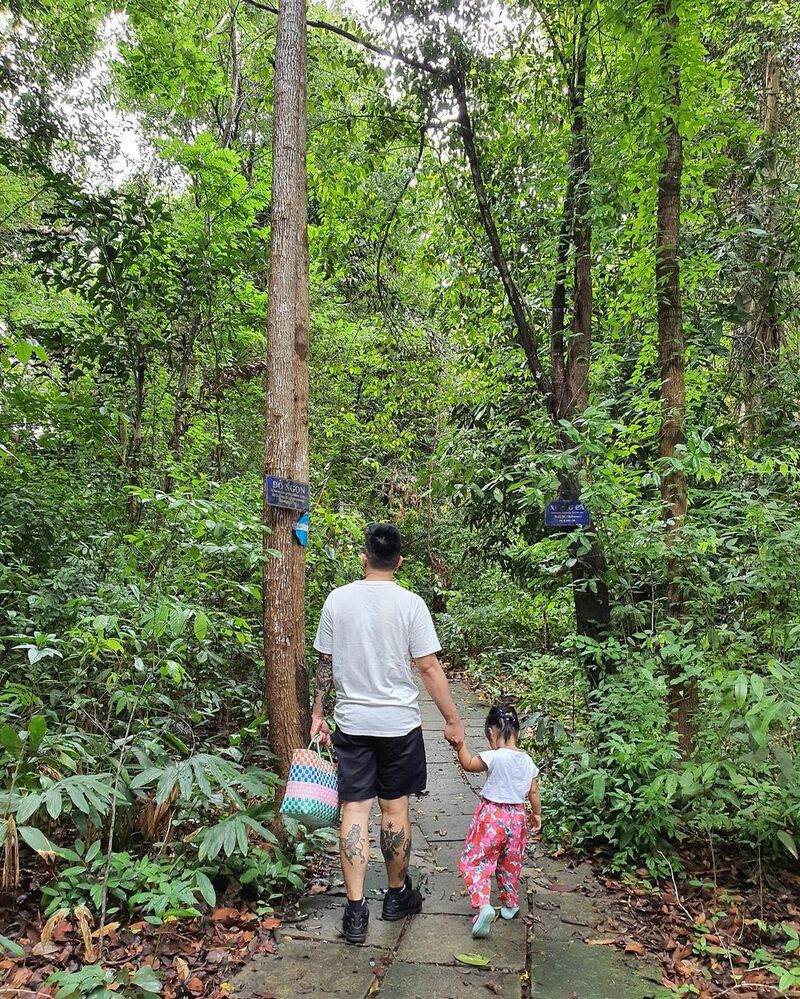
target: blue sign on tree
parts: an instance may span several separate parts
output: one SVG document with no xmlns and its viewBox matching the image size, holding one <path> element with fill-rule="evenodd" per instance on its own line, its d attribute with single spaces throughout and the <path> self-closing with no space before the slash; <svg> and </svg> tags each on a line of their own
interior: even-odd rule
<svg viewBox="0 0 800 999">
<path fill-rule="evenodd" d="M 293 527 L 294 533 L 301 546 L 305 547 L 308 542 L 308 535 L 310 523 L 310 516 L 308 512 L 304 512 L 296 522 Z"/>
<path fill-rule="evenodd" d="M 266 481 L 267 505 L 304 512 L 309 509 L 309 484 L 276 476 L 267 475 Z"/>
<path fill-rule="evenodd" d="M 545 511 L 545 526 L 550 527 L 570 527 L 589 526 L 591 520 L 589 511 L 585 504 L 578 501 L 571 501 L 557 500 L 547 504 Z"/>
</svg>

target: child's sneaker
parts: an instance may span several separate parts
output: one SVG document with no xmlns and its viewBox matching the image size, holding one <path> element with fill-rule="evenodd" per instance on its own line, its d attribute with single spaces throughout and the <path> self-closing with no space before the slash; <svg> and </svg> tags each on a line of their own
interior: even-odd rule
<svg viewBox="0 0 800 999">
<path fill-rule="evenodd" d="M 518 914 L 519 910 L 519 906 L 514 907 L 510 908 L 503 906 L 500 910 L 501 917 L 505 920 L 511 920 Z"/>
<path fill-rule="evenodd" d="M 489 937 L 491 925 L 495 917 L 495 911 L 493 906 L 487 904 L 482 907 L 473 921 L 472 932 L 472 937 L 477 939 Z"/>
</svg>

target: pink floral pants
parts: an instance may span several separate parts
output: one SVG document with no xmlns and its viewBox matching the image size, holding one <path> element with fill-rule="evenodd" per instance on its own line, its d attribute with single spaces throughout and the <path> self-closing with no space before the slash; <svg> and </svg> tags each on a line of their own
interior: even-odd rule
<svg viewBox="0 0 800 999">
<path fill-rule="evenodd" d="M 490 904 L 492 876 L 496 873 L 502 906 L 513 908 L 519 904 L 519 881 L 526 843 L 526 817 L 524 804 L 501 804 L 483 799 L 475 813 L 468 832 L 459 865 L 474 909 Z"/>
</svg>

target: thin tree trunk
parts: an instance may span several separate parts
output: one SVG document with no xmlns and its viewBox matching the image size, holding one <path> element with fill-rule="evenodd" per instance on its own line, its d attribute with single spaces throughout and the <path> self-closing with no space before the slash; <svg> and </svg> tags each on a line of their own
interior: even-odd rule
<svg viewBox="0 0 800 999">
<path fill-rule="evenodd" d="M 282 0 L 278 19 L 274 92 L 273 150 L 265 430 L 265 473 L 307 482 L 308 478 L 308 266 L 306 169 L 306 33 L 304 0 Z M 308 684 L 305 662 L 304 609 L 304 549 L 294 540 L 293 525 L 298 513 L 265 505 L 264 616 L 265 699 L 270 723 L 270 740 L 281 774 L 287 775 L 293 751 L 306 741 L 309 723 Z M 281 559 L 267 554 L 267 547 L 281 551 Z"/>
<path fill-rule="evenodd" d="M 744 430 L 747 441 L 754 441 L 762 429 L 761 406 L 772 360 L 780 350 L 782 333 L 775 301 L 779 256 L 773 244 L 761 268 L 754 260 L 754 269 L 744 280 L 743 296 L 746 310 L 750 317 L 745 327 L 741 352 L 741 361 L 745 392 L 744 411 Z M 765 59 L 763 132 L 761 141 L 764 152 L 763 171 L 762 218 L 752 220 L 766 231 L 766 239 L 774 241 L 776 203 L 777 161 L 776 141 L 780 123 L 781 61 L 775 49 L 775 39 L 770 39 Z"/>
<path fill-rule="evenodd" d="M 480 162 L 474 140 L 474 134 L 467 100 L 465 72 L 454 58 L 451 65 L 451 84 L 458 108 L 458 121 L 460 134 L 470 169 L 481 221 L 490 245 L 493 262 L 500 278 L 514 319 L 517 340 L 524 351 L 528 367 L 548 405 L 552 406 L 552 387 L 543 370 L 539 361 L 536 335 L 528 320 L 522 297 L 510 271 L 501 243 L 485 187 Z"/>
<path fill-rule="evenodd" d="M 147 366 L 144 358 L 140 355 L 137 360 L 134 371 L 134 415 L 127 453 L 128 481 L 131 486 L 140 486 L 141 449 L 143 433 L 143 418 L 145 398 L 145 382 Z M 134 525 L 138 523 L 141 507 L 139 499 L 131 494 L 128 501 L 128 516 L 130 523 Z"/>
<path fill-rule="evenodd" d="M 229 35 L 231 58 L 231 97 L 222 137 L 221 145 L 224 149 L 230 145 L 235 133 L 240 104 L 240 91 L 241 87 L 240 71 L 239 36 L 235 8 L 231 14 Z"/>
<path fill-rule="evenodd" d="M 168 448 L 173 461 L 177 462 L 181 449 L 182 441 L 190 422 L 189 415 L 189 386 L 192 364 L 192 359 L 197 330 L 194 326 L 184 337 L 182 345 L 178 382 L 175 397 L 175 407 L 173 413 L 173 425 L 168 444 Z M 164 477 L 163 491 L 167 493 L 171 491 L 173 484 L 172 474 L 169 470 Z"/>
<path fill-rule="evenodd" d="M 662 403 L 660 455 L 664 465 L 661 478 L 661 494 L 667 546 L 672 549 L 680 539 L 688 508 L 686 476 L 681 466 L 670 464 L 680 459 L 679 447 L 685 442 L 685 348 L 682 318 L 679 253 L 683 148 L 677 118 L 681 101 L 681 77 L 676 48 L 679 23 L 675 0 L 665 0 L 658 8 L 664 35 L 662 55 L 665 108 L 664 127 L 666 143 L 666 154 L 661 166 L 658 188 L 655 266 Z M 693 752 L 696 731 L 697 689 L 695 678 L 685 678 L 681 667 L 674 667 L 671 677 L 671 706 L 682 752 L 687 757 Z M 679 557 L 671 554 L 667 562 L 667 584 L 668 612 L 673 619 L 681 620 L 685 614 L 685 596 L 681 580 L 683 566 Z"/>
<path fill-rule="evenodd" d="M 764 86 L 764 116 L 763 127 L 766 150 L 764 173 L 765 188 L 764 195 L 764 216 L 767 230 L 774 235 L 776 225 L 776 186 L 778 177 L 776 145 L 780 122 L 780 107 L 782 64 L 773 39 L 767 50 Z M 770 253 L 766 270 L 762 280 L 760 321 L 757 339 L 759 351 L 765 366 L 780 349 L 782 338 L 782 331 L 773 301 L 776 272 L 779 266 L 779 256 L 773 247 Z"/>
</svg>

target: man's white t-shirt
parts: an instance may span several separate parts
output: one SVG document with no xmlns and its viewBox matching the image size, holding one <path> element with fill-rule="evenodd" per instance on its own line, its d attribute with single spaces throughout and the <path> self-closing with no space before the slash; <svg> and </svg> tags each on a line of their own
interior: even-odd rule
<svg viewBox="0 0 800 999">
<path fill-rule="evenodd" d="M 405 735 L 421 724 L 418 702 L 418 691 L 413 672 L 412 660 L 437 652 L 441 649 L 429 610 L 421 597 L 391 581 L 360 580 L 333 590 L 325 600 L 314 644 L 318 652 L 332 655 L 334 686 L 337 694 L 334 715 L 337 728 L 348 735 L 395 736 Z"/>
</svg>

